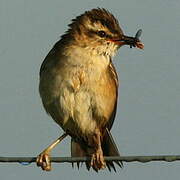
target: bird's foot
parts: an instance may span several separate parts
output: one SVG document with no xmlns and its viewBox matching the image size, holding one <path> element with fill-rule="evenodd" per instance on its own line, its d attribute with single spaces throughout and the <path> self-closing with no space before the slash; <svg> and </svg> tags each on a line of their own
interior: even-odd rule
<svg viewBox="0 0 180 180">
<path fill-rule="evenodd" d="M 95 153 L 92 154 L 91 161 L 91 166 L 97 171 L 101 169 L 104 169 L 106 166 L 105 159 L 104 161 L 103 153 L 101 148 L 98 148 Z"/>
<path fill-rule="evenodd" d="M 50 153 L 46 151 L 43 151 L 43 152 L 39 154 L 36 160 L 37 166 L 39 166 L 43 169 L 41 170 L 50 171 L 51 171 L 51 166 L 50 157 Z"/>
</svg>

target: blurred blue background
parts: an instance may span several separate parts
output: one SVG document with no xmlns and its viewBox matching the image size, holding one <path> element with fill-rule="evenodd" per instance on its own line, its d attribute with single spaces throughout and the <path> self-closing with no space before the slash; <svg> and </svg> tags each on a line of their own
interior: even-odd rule
<svg viewBox="0 0 180 180">
<path fill-rule="evenodd" d="M 1 118 L 0 133 L 0 139 L 1 145 L 0 152 L 0 156 L 36 156 L 48 145 L 62 133 L 62 131 L 45 112 L 42 106 L 38 92 L 39 74 L 39 68 L 44 58 L 54 44 L 67 29 L 67 24 L 69 24 L 71 19 L 87 10 L 98 7 L 103 7 L 107 9 L 115 15 L 119 21 L 125 34 L 130 35 L 134 35 L 140 27 L 144 30 L 141 39 L 145 45 L 145 50 L 131 49 L 127 46 L 120 49 L 114 60 L 121 84 L 120 87 L 118 109 L 117 114 L 112 133 L 122 155 L 153 155 L 180 154 L 180 145 L 178 141 L 180 136 L 180 63 L 179 59 L 180 55 L 179 45 L 180 43 L 180 0 L 174 0 L 170 1 L 166 0 L 147 1 L 141 0 L 114 0 L 110 1 L 106 0 L 78 0 L 74 1 L 70 0 L 63 1 L 59 0 L 50 1 L 46 0 L 30 0 L 32 1 L 18 0 L 14 1 L 8 0 L 0 0 L 0 114 Z M 71 165 L 66 163 L 60 164 L 53 164 L 53 170 L 50 172 L 43 172 L 33 164 L 27 166 L 23 166 L 19 164 L 10 164 L 0 163 L 0 179 L 6 180 L 33 179 L 43 180 L 68 179 L 87 179 L 97 178 L 101 180 L 111 179 L 136 180 L 143 179 L 150 180 L 155 179 L 162 180 L 179 179 L 180 162 L 169 163 L 161 162 L 154 162 L 143 164 L 135 162 L 133 163 L 124 163 L 124 169 L 119 169 L 117 173 L 110 173 L 106 170 L 96 173 L 92 171 L 88 172 L 84 166 L 79 170 L 71 168 Z M 68 138 L 54 150 L 52 156 L 70 156 L 70 138 Z"/>
</svg>

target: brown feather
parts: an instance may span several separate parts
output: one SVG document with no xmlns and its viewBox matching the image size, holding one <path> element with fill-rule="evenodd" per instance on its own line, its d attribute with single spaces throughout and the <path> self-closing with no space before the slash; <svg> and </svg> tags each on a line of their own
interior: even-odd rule
<svg viewBox="0 0 180 180">
<path fill-rule="evenodd" d="M 78 157 L 91 156 L 102 143 L 102 149 L 104 156 L 116 156 L 120 155 L 109 131 L 113 125 L 116 113 L 118 90 L 118 78 L 114 67 L 111 61 L 111 58 L 117 50 L 118 46 L 112 42 L 108 42 L 94 34 L 93 33 L 91 38 L 88 33 L 91 30 L 96 31 L 100 28 L 105 29 L 109 36 L 117 36 L 122 34 L 122 32 L 117 21 L 112 14 L 103 9 L 94 9 L 91 11 L 87 11 L 82 15 L 77 17 L 69 26 L 70 27 L 66 34 L 62 36 L 61 40 L 56 43 L 45 59 L 41 66 L 40 73 L 40 82 L 39 89 L 43 104 L 48 114 L 50 114 L 55 121 L 57 123 L 72 137 L 71 148 L 72 157 Z M 115 170 L 113 162 L 107 162 L 107 167 Z M 88 161 L 86 164 L 87 169 L 89 170 L 91 166 Z M 94 170 L 97 171 L 96 166 L 93 166 Z M 78 169 L 80 164 L 77 163 Z"/>
</svg>

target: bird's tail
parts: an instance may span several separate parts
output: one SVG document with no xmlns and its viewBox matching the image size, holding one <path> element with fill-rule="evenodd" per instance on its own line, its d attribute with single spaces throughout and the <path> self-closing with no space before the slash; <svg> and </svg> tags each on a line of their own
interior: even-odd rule
<svg viewBox="0 0 180 180">
<path fill-rule="evenodd" d="M 109 130 L 107 128 L 101 145 L 102 147 L 104 157 L 105 156 L 120 156 L 119 152 L 111 134 Z M 71 156 L 74 157 L 85 157 L 92 156 L 89 153 L 88 148 L 83 148 L 81 144 L 77 142 L 72 139 L 71 142 Z M 112 168 L 116 173 L 116 171 L 114 163 L 115 163 L 121 167 L 123 166 L 122 162 L 120 161 L 109 161 L 105 163 L 109 171 L 111 171 Z M 90 162 L 86 162 L 86 166 L 89 171 L 90 167 Z M 81 163 L 77 163 L 78 169 L 80 164 Z"/>
</svg>

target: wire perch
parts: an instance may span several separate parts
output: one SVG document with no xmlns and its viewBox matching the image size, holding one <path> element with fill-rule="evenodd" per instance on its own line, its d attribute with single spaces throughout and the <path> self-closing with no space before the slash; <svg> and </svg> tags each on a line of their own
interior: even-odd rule
<svg viewBox="0 0 180 180">
<path fill-rule="evenodd" d="M 105 157 L 105 161 L 115 161 L 132 162 L 139 162 L 144 163 L 152 161 L 163 161 L 167 162 L 180 161 L 180 155 L 157 155 L 155 156 L 115 156 Z M 0 163 L 15 163 L 17 162 L 23 165 L 28 165 L 31 163 L 37 162 L 36 161 L 36 157 L 0 157 Z M 51 162 L 58 163 L 62 163 L 66 162 L 70 163 L 77 162 L 81 162 L 90 161 L 90 157 L 51 157 Z"/>
</svg>

